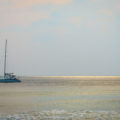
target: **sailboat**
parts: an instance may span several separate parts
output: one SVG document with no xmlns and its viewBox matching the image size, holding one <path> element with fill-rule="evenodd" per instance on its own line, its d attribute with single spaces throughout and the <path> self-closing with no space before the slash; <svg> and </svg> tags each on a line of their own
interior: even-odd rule
<svg viewBox="0 0 120 120">
<path fill-rule="evenodd" d="M 6 39 L 5 46 L 5 52 L 4 65 L 4 76 L 0 76 L 0 83 L 8 83 L 21 82 L 21 81 L 17 79 L 15 75 L 12 73 L 7 73 L 6 70 L 6 60 L 7 46 L 7 41 Z"/>
</svg>

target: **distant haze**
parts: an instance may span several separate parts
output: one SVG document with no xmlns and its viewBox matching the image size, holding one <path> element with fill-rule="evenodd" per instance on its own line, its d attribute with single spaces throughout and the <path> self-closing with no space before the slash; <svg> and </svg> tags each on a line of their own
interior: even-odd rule
<svg viewBox="0 0 120 120">
<path fill-rule="evenodd" d="M 8 41 L 7 64 L 7 72 L 13 72 L 18 75 L 36 76 L 77 76 L 81 75 L 94 76 L 108 75 L 113 76 L 115 75 L 120 76 L 120 0 L 17 0 L 0 0 L 0 74 L 3 74 L 4 47 L 6 38 Z"/>
</svg>

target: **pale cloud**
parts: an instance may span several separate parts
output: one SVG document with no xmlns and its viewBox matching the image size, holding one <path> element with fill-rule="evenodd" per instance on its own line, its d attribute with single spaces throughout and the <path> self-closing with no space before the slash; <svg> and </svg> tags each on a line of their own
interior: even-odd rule
<svg viewBox="0 0 120 120">
<path fill-rule="evenodd" d="M 117 14 L 120 13 L 120 2 L 118 3 L 117 3 L 115 7 L 115 11 Z"/>
<path fill-rule="evenodd" d="M 99 11 L 105 15 L 112 16 L 113 16 L 115 11 L 111 9 L 103 8 Z"/>
<path fill-rule="evenodd" d="M 70 19 L 70 21 L 72 24 L 81 25 L 83 20 L 83 18 L 81 17 L 74 17 Z"/>
<path fill-rule="evenodd" d="M 100 6 L 99 13 L 103 13 L 102 14 L 107 16 L 116 17 L 120 12 L 120 1 L 116 0 L 112 1 L 113 0 L 105 0 L 107 1 L 103 0 L 93 0 L 91 1 L 97 4 L 94 4 L 98 6 L 98 9 Z"/>
<path fill-rule="evenodd" d="M 108 19 L 104 19 L 98 20 L 100 19 L 95 19 L 90 21 L 89 22 L 88 20 L 86 24 L 89 30 L 89 28 L 92 29 L 96 29 L 97 32 L 99 30 L 105 32 L 109 30 L 110 28 L 109 27 Z M 112 22 L 112 20 L 109 20 L 109 22 L 113 23 Z"/>
<path fill-rule="evenodd" d="M 56 9 L 52 9 L 54 8 L 57 8 L 57 6 L 65 5 L 70 3 L 73 1 L 71 0 L 9 0 L 9 2 L 7 0 L 1 1 L 0 2 L 1 6 L 0 7 L 0 15 L 1 19 L 0 26 L 1 28 L 5 28 L 12 25 L 16 25 L 25 26 L 29 25 L 34 22 L 37 21 L 47 19 L 51 18 L 50 17 L 51 12 Z M 34 7 L 37 5 L 47 5 L 45 4 L 53 5 L 50 10 L 41 10 L 33 11 L 29 8 Z"/>
<path fill-rule="evenodd" d="M 94 2 L 99 2 L 103 0 L 101 0 L 91 0 Z"/>
<path fill-rule="evenodd" d="M 120 10 L 120 1 L 116 6 L 117 9 Z"/>
<path fill-rule="evenodd" d="M 16 8 L 24 8 L 31 7 L 37 5 L 43 5 L 47 4 L 58 5 L 63 5 L 67 4 L 72 3 L 72 0 L 10 0 L 12 4 L 11 3 L 11 7 Z"/>
<path fill-rule="evenodd" d="M 113 17 L 119 16 L 117 15 L 120 14 L 120 2 L 117 3 L 113 5 L 115 7 L 109 8 L 105 7 L 107 8 L 103 7 L 105 8 L 101 8 L 100 12 L 104 14 L 105 15 Z"/>
<path fill-rule="evenodd" d="M 6 14 L 2 15 L 0 25 L 1 28 L 4 28 L 12 25 L 27 26 L 31 24 L 33 22 L 44 19 L 48 19 L 50 16 L 49 17 L 49 12 L 43 12 L 45 11 L 39 12 L 26 11 L 24 12 L 18 12 L 20 13 L 14 12 L 6 12 Z"/>
</svg>

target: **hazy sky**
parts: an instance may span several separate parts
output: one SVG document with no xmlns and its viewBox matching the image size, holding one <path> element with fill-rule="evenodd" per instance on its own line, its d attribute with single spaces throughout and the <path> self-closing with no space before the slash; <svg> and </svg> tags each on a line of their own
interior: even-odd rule
<svg viewBox="0 0 120 120">
<path fill-rule="evenodd" d="M 3 69 L 4 47 L 5 39 L 8 39 L 7 68 L 8 72 L 13 72 L 18 75 L 44 75 L 42 76 L 51 75 L 51 76 L 58 75 L 108 75 L 120 75 L 120 0 L 0 0 L 0 73 L 2 73 Z"/>
</svg>

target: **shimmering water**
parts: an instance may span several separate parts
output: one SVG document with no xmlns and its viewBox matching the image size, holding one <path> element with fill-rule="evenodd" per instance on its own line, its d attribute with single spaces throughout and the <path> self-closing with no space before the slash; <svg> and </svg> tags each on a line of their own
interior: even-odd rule
<svg viewBox="0 0 120 120">
<path fill-rule="evenodd" d="M 87 112 L 92 115 L 95 114 L 100 115 L 105 113 L 102 112 L 106 112 L 105 115 L 109 117 L 110 117 L 109 111 L 110 112 L 115 113 L 119 119 L 120 105 L 120 77 L 21 77 L 19 78 L 23 81 L 20 83 L 10 83 L 6 84 L 2 83 L 0 85 L 0 111 L 1 115 L 10 115 L 17 114 L 18 116 L 24 112 L 24 114 L 29 114 L 30 117 L 33 113 L 39 115 L 43 114 L 43 118 L 47 116 L 50 117 L 56 110 L 55 116 L 57 113 L 57 118 L 54 119 L 61 119 L 58 117 L 63 116 L 61 117 L 69 116 L 66 118 L 69 118 L 72 113 L 74 113 L 78 116 L 84 112 L 87 116 Z M 58 112 L 62 112 L 62 114 L 58 114 Z M 89 112 L 92 111 L 91 113 Z"/>
</svg>

